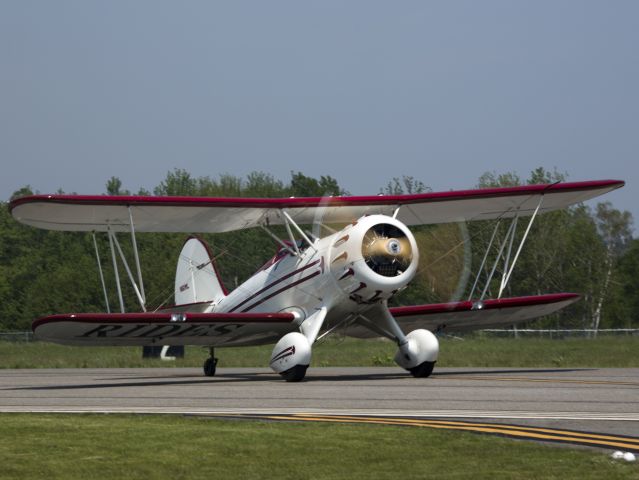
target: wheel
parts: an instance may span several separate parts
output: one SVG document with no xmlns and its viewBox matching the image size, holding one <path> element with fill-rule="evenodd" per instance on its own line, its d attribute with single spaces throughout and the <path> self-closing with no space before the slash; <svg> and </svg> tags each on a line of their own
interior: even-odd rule
<svg viewBox="0 0 639 480">
<path fill-rule="evenodd" d="M 305 376 L 306 371 L 309 365 L 297 365 L 279 374 L 288 382 L 298 382 L 302 380 Z"/>
<path fill-rule="evenodd" d="M 425 378 L 430 376 L 434 368 L 435 362 L 431 362 L 425 361 L 417 366 L 410 369 L 408 369 L 413 376 L 417 378 Z"/>
<path fill-rule="evenodd" d="M 216 367 L 218 360 L 219 359 L 212 357 L 210 357 L 204 362 L 203 369 L 205 376 L 207 376 L 211 377 L 215 375 L 216 371 Z"/>
</svg>

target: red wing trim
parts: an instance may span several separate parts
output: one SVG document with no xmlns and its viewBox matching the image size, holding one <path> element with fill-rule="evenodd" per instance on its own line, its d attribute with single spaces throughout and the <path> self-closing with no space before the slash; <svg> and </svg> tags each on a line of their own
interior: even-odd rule
<svg viewBox="0 0 639 480">
<path fill-rule="evenodd" d="M 154 205 L 163 206 L 237 207 L 270 208 L 275 209 L 313 207 L 320 205 L 340 206 L 405 205 L 416 203 L 447 201 L 471 198 L 481 198 L 558 192 L 563 191 L 577 191 L 592 190 L 608 187 L 613 189 L 622 187 L 626 182 L 619 180 L 600 180 L 598 181 L 568 182 L 564 183 L 527 185 L 523 186 L 436 192 L 408 195 L 388 195 L 336 197 L 263 198 L 225 197 L 143 196 L 77 195 L 37 195 L 21 197 L 10 202 L 9 211 L 22 204 L 37 202 L 94 205 L 148 206 Z"/>
<path fill-rule="evenodd" d="M 44 317 L 33 321 L 32 326 L 33 332 L 39 327 L 46 324 L 61 322 L 96 323 L 125 324 L 145 323 L 152 324 L 169 324 L 192 323 L 209 324 L 232 323 L 236 324 L 269 323 L 289 323 L 296 318 L 293 313 L 183 313 L 175 314 L 159 312 L 152 313 L 133 313 L 117 314 L 95 313 L 61 314 Z M 173 315 L 179 315 L 180 321 L 172 321 Z"/>
<path fill-rule="evenodd" d="M 559 293 L 557 294 L 551 294 L 535 296 L 514 297 L 510 298 L 483 300 L 481 309 L 486 310 L 513 307 L 518 307 L 539 305 L 563 302 L 564 301 L 576 301 L 580 298 L 580 294 L 570 293 Z M 444 303 L 388 308 L 392 315 L 396 318 L 407 316 L 425 315 L 438 314 L 459 311 L 479 310 L 478 305 L 476 301 L 464 301 L 458 302 Z"/>
</svg>

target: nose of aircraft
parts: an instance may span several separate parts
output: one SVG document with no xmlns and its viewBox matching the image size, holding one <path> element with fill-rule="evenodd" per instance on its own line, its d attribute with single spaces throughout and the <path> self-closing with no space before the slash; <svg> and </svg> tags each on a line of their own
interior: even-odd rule
<svg viewBox="0 0 639 480">
<path fill-rule="evenodd" d="M 408 269 L 413 258 L 413 249 L 407 235 L 400 229 L 393 225 L 381 223 L 370 227 L 364 236 L 362 244 L 362 255 L 366 263 L 375 273 L 388 277 L 394 277 L 399 275 Z"/>
<path fill-rule="evenodd" d="M 348 294 L 349 299 L 358 303 L 375 303 L 388 299 L 410 282 L 416 272 L 419 254 L 415 240 L 409 229 L 401 222 L 391 217 L 382 215 L 372 215 L 362 217 L 335 235 L 329 256 L 329 265 L 341 289 Z"/>
</svg>

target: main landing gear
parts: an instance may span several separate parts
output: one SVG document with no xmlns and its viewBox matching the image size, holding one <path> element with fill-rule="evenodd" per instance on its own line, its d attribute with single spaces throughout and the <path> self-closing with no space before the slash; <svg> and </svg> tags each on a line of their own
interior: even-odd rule
<svg viewBox="0 0 639 480">
<path fill-rule="evenodd" d="M 299 382 L 303 380 L 307 371 L 308 365 L 297 365 L 281 373 L 280 374 L 286 382 Z"/>
<path fill-rule="evenodd" d="M 215 376 L 218 359 L 214 357 L 214 348 L 210 346 L 209 352 L 209 356 L 204 363 L 203 366 L 204 375 L 210 377 Z"/>
<path fill-rule="evenodd" d="M 408 370 L 412 375 L 413 377 L 420 378 L 424 378 L 428 377 L 432 374 L 435 364 L 435 362 L 426 361 L 413 368 L 408 368 Z"/>
</svg>

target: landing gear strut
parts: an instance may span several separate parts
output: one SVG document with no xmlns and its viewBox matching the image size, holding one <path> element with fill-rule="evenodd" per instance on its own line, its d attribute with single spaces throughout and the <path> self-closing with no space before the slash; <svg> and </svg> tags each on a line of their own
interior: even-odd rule
<svg viewBox="0 0 639 480">
<path fill-rule="evenodd" d="M 203 365 L 204 375 L 210 377 L 214 376 L 216 372 L 216 367 L 218 359 L 214 357 L 214 348 L 210 346 L 209 354 L 209 358 L 207 358 Z"/>
</svg>

